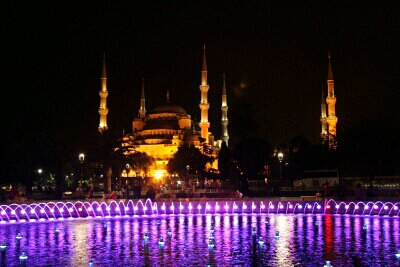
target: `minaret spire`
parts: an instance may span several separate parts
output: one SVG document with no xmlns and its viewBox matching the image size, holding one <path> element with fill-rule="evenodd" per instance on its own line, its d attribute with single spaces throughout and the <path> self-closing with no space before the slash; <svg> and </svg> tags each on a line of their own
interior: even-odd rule
<svg viewBox="0 0 400 267">
<path fill-rule="evenodd" d="M 201 137 L 205 139 L 208 144 L 209 135 L 209 131 L 208 130 L 210 126 L 210 124 L 208 120 L 208 115 L 209 105 L 207 97 L 209 86 L 207 80 L 207 72 L 206 57 L 205 46 L 204 44 L 203 51 L 202 67 L 201 76 L 201 84 L 199 88 L 200 88 L 201 94 L 201 101 L 199 105 L 201 112 L 201 119 L 199 125 L 201 129 Z"/>
<path fill-rule="evenodd" d="M 100 116 L 99 123 L 99 132 L 101 133 L 105 132 L 108 128 L 107 123 L 107 116 L 108 112 L 107 103 L 107 98 L 108 94 L 107 87 L 107 80 L 106 69 L 105 54 L 103 54 L 102 74 L 101 77 L 101 90 L 99 91 L 100 101 L 100 106 L 98 112 Z"/>
<path fill-rule="evenodd" d="M 324 90 L 324 86 L 322 84 L 321 89 L 322 87 L 321 98 L 321 115 L 320 119 L 321 123 L 321 131 L 320 135 L 321 135 L 323 145 L 328 138 L 328 129 L 326 113 L 326 99 Z"/>
<path fill-rule="evenodd" d="M 336 116 L 335 107 L 336 101 L 336 97 L 334 91 L 334 82 L 332 69 L 331 62 L 331 57 L 329 52 L 328 54 L 328 72 L 327 79 L 328 93 L 326 98 L 326 102 L 328 106 L 327 122 L 328 126 L 328 132 L 329 148 L 334 149 L 336 149 L 337 144 L 335 139 L 336 137 L 336 127 L 338 119 Z"/>
<path fill-rule="evenodd" d="M 228 118 L 227 113 L 228 109 L 227 100 L 226 87 L 226 83 L 225 74 L 223 74 L 223 78 L 222 97 L 222 102 L 221 106 L 222 116 L 221 120 L 222 136 L 221 138 L 223 142 L 225 142 L 228 147 L 229 134 L 228 133 Z"/>
<path fill-rule="evenodd" d="M 327 80 L 334 80 L 333 75 L 331 63 L 331 59 L 330 52 L 328 54 L 328 71 Z"/>
<path fill-rule="evenodd" d="M 145 102 L 145 98 L 144 83 L 144 76 L 142 79 L 141 94 L 140 105 L 139 114 L 139 118 L 144 118 L 146 114 Z"/>
</svg>

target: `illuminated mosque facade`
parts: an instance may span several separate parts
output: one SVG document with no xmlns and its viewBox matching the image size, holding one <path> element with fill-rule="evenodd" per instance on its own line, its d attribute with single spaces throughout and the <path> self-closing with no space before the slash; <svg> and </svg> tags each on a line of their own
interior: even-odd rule
<svg viewBox="0 0 400 267">
<path fill-rule="evenodd" d="M 169 160 L 178 150 L 179 147 L 185 145 L 193 145 L 200 148 L 205 145 L 209 147 L 215 159 L 223 141 L 228 145 L 229 140 L 228 127 L 228 110 L 226 88 L 225 75 L 223 80 L 221 112 L 222 112 L 221 125 L 221 140 L 215 140 L 214 136 L 210 130 L 210 123 L 208 114 L 210 107 L 208 100 L 208 92 L 210 88 L 207 79 L 207 69 L 205 48 L 204 46 L 202 60 L 201 83 L 199 87 L 201 95 L 199 106 L 200 109 L 201 119 L 196 128 L 191 116 L 181 107 L 175 104 L 170 101 L 169 93 L 167 90 L 165 103 L 157 106 L 148 111 L 146 108 L 145 85 L 143 78 L 141 89 L 140 107 L 138 112 L 138 116 L 133 119 L 131 132 L 123 135 L 121 139 L 121 144 L 119 148 L 123 150 L 126 155 L 132 154 L 136 152 L 143 152 L 155 159 L 155 166 L 152 166 L 151 170 L 161 170 L 165 171 L 165 167 Z M 101 133 L 108 130 L 107 119 L 108 110 L 107 105 L 107 78 L 105 60 L 103 60 L 103 64 L 101 80 L 101 89 L 99 93 L 100 99 L 100 107 L 98 111 L 100 116 L 99 129 Z M 134 176 L 137 174 L 128 172 L 122 176 Z M 216 160 L 212 167 L 216 168 L 217 165 Z"/>
</svg>

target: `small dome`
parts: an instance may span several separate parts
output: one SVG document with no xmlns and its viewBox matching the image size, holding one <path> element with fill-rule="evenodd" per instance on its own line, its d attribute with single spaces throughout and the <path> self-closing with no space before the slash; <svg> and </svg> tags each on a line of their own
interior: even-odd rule
<svg viewBox="0 0 400 267">
<path fill-rule="evenodd" d="M 165 104 L 158 106 L 152 109 L 151 114 L 166 113 L 184 114 L 186 114 L 186 111 L 181 107 L 177 105 L 170 103 L 165 103 Z"/>
</svg>

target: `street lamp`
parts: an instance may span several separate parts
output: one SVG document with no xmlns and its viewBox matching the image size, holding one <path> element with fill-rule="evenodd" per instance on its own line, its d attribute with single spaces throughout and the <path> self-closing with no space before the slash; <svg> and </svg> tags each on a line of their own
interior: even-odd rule
<svg viewBox="0 0 400 267">
<path fill-rule="evenodd" d="M 80 153 L 78 156 L 78 158 L 81 164 L 80 165 L 80 182 L 82 182 L 83 174 L 83 163 L 85 159 L 85 155 L 84 153 Z"/>
<path fill-rule="evenodd" d="M 38 174 L 42 174 L 43 170 L 42 169 L 38 169 L 37 172 Z"/>
<path fill-rule="evenodd" d="M 282 179 L 282 163 L 284 156 L 282 152 L 279 152 L 277 156 L 278 158 L 279 163 L 280 177 L 280 182 Z"/>
<path fill-rule="evenodd" d="M 84 153 L 80 153 L 78 157 L 80 162 L 81 162 L 82 164 L 85 159 L 85 154 Z"/>
</svg>

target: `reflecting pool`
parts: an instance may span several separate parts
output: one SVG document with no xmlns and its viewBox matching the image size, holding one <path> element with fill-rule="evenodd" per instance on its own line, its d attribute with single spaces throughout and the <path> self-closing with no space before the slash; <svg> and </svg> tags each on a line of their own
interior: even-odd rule
<svg viewBox="0 0 400 267">
<path fill-rule="evenodd" d="M 400 246 L 400 221 L 399 217 L 320 214 L 206 214 L 177 215 L 141 216 L 125 218 L 115 218 L 87 219 L 8 224 L 0 225 L 0 242 L 5 241 L 6 248 L 1 250 L 1 266 L 187 266 L 324 266 L 328 260 L 334 266 L 400 266 L 400 259 L 396 257 Z M 24 250 L 28 259 L 20 260 Z M 17 239 L 18 232 L 22 238 Z"/>
</svg>

